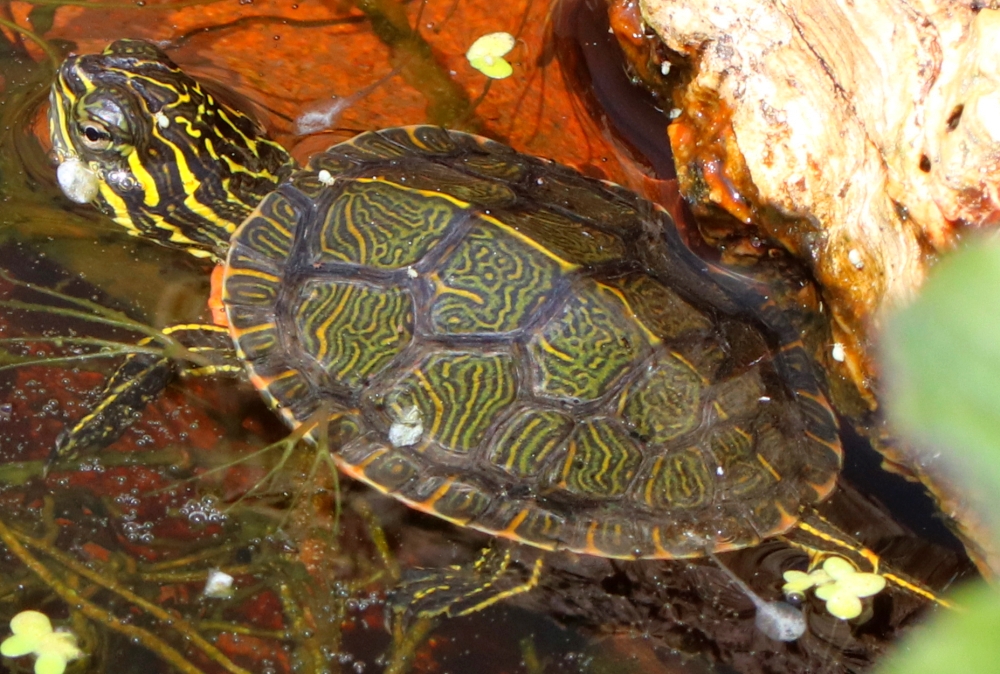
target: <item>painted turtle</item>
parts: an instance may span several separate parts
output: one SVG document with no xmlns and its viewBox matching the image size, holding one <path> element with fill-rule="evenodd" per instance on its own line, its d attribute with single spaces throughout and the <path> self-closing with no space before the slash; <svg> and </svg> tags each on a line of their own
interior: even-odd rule
<svg viewBox="0 0 1000 674">
<path fill-rule="evenodd" d="M 768 296 L 767 286 L 698 258 L 683 242 L 667 212 L 629 191 L 483 138 L 430 126 L 395 128 L 362 134 L 315 156 L 302 168 L 248 116 L 224 105 L 150 43 L 122 39 L 99 54 L 67 58 L 52 89 L 50 123 L 61 186 L 76 201 L 90 201 L 133 233 L 217 262 L 218 300 L 235 349 L 257 389 L 290 426 L 324 424 L 340 469 L 409 505 L 457 524 L 536 546 L 618 558 L 672 558 L 751 546 L 794 527 L 804 508 L 827 497 L 842 466 L 837 424 L 819 376 L 789 319 Z M 111 386 L 99 410 L 76 425 L 62 441 L 63 449 L 112 439 L 124 429 L 115 407 L 144 405 L 157 386 L 136 397 Z"/>
</svg>

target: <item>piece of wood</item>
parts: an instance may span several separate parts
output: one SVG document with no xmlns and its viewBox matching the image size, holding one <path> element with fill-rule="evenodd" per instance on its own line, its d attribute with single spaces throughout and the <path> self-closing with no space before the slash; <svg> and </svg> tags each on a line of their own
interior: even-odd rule
<svg viewBox="0 0 1000 674">
<path fill-rule="evenodd" d="M 706 131 L 718 135 L 674 148 L 682 189 L 755 224 L 811 266 L 834 320 L 834 335 L 849 376 L 875 406 L 878 374 L 873 355 L 873 338 L 887 310 L 906 302 L 918 290 L 938 255 L 954 247 L 962 235 L 974 230 L 992 230 L 1000 221 L 1000 1 L 947 0 L 639 0 L 644 19 L 671 49 L 692 59 L 694 77 L 677 98 L 681 113 L 671 137 L 676 141 Z M 942 498 L 942 507 L 985 547 L 975 515 L 940 468 L 906 456 L 897 456 Z M 1000 551 L 980 548 L 978 554 L 1000 570 Z M 725 120 L 703 123 L 705 101 Z M 704 187 L 705 183 L 735 187 L 739 194 Z"/>
</svg>

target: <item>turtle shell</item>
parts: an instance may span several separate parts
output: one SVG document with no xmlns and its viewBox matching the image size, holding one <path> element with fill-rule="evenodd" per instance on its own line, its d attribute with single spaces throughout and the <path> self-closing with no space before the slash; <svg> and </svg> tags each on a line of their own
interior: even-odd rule
<svg viewBox="0 0 1000 674">
<path fill-rule="evenodd" d="M 836 421 L 810 359 L 789 321 L 752 281 L 706 263 L 685 247 L 668 213 L 630 191 L 482 138 L 425 125 L 366 133 L 321 153 L 266 198 L 234 234 L 224 274 L 222 297 L 233 337 L 255 384 L 290 425 L 314 424 L 313 439 L 325 438 L 343 471 L 417 508 L 462 525 L 545 548 L 624 558 L 671 558 L 749 546 L 794 526 L 802 507 L 828 496 L 842 463 Z"/>
</svg>

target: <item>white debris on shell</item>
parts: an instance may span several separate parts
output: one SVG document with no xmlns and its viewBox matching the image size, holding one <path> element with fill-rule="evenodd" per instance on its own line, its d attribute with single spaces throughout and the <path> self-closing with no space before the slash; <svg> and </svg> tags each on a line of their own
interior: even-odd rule
<svg viewBox="0 0 1000 674">
<path fill-rule="evenodd" d="M 417 278 L 419 274 L 418 273 L 416 269 L 415 269 L 411 266 L 412 267 L 407 267 L 407 276 L 410 278 Z"/>
<path fill-rule="evenodd" d="M 161 110 L 154 114 L 154 119 L 156 123 L 159 128 L 166 128 L 170 125 L 170 120 L 168 116 Z"/>
<path fill-rule="evenodd" d="M 204 596 L 210 598 L 225 598 L 231 595 L 234 578 L 230 575 L 217 569 L 213 569 L 209 573 L 203 593 Z"/>
<path fill-rule="evenodd" d="M 411 406 L 402 410 L 399 417 L 394 421 L 389 430 L 389 439 L 392 445 L 397 448 L 415 444 L 421 437 L 423 432 L 422 417 L 419 409 L 415 406 Z"/>
<path fill-rule="evenodd" d="M 64 194 L 71 200 L 77 203 L 89 203 L 95 199 L 99 191 L 99 178 L 96 172 L 91 169 L 77 158 L 72 157 L 59 164 L 57 171 L 57 180 Z"/>
<path fill-rule="evenodd" d="M 317 177 L 320 183 L 327 186 L 331 186 L 334 184 L 335 180 L 329 170 L 323 169 L 318 172 Z"/>
<path fill-rule="evenodd" d="M 851 249 L 848 254 L 848 260 L 856 269 L 860 270 L 864 268 L 864 263 L 861 256 L 860 252 L 856 249 Z"/>
<path fill-rule="evenodd" d="M 831 354 L 834 360 L 838 362 L 844 362 L 846 358 L 846 350 L 844 344 L 838 342 L 833 345 Z"/>
</svg>

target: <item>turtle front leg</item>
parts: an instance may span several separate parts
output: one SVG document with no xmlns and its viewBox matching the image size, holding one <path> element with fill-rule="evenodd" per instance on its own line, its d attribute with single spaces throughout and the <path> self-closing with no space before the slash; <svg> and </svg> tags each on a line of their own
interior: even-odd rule
<svg viewBox="0 0 1000 674">
<path fill-rule="evenodd" d="M 171 382 L 178 376 L 200 376 L 242 372 L 242 367 L 235 361 L 227 329 L 214 325 L 184 324 L 164 328 L 162 332 L 180 342 L 190 354 L 198 355 L 197 362 L 176 360 L 167 354 L 131 353 L 108 380 L 98 402 L 92 410 L 74 424 L 63 431 L 57 439 L 52 455 L 52 460 L 73 457 L 82 452 L 102 449 L 117 440 L 139 416 L 146 406 L 157 399 Z M 148 346 L 154 338 L 146 338 L 139 342 L 139 346 Z"/>
</svg>

